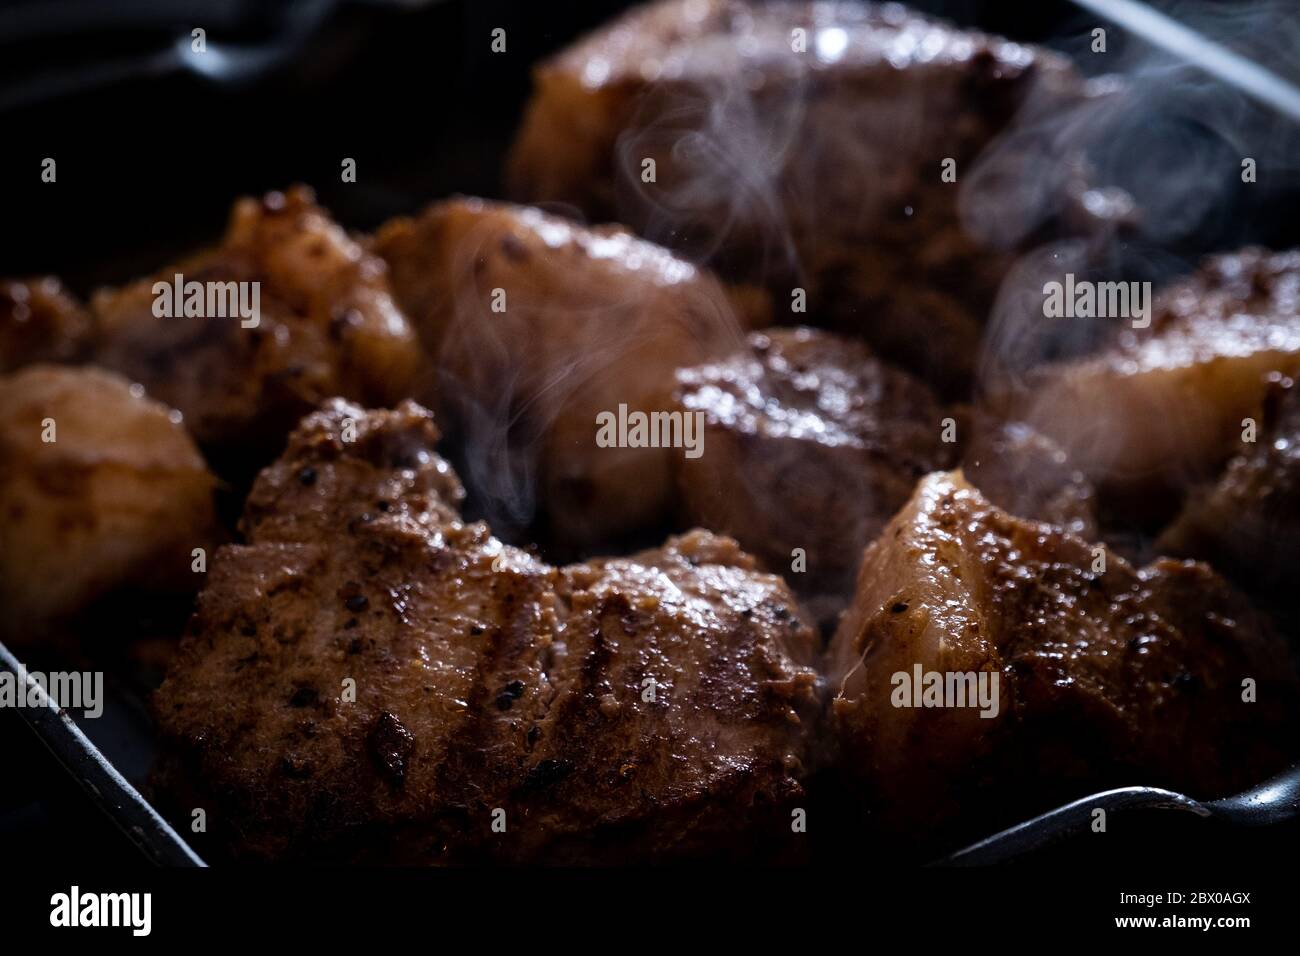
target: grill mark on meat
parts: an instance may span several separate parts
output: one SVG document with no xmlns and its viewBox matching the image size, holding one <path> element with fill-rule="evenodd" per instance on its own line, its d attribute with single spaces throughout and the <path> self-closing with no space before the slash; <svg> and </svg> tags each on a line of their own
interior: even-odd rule
<svg viewBox="0 0 1300 956">
<path fill-rule="evenodd" d="M 606 619 L 621 621 L 629 609 L 626 599 L 620 596 L 603 599 L 597 612 L 591 616 L 589 629 L 585 637 L 582 662 L 575 681 L 562 692 L 555 690 L 536 726 L 543 728 L 540 752 L 546 755 L 530 766 L 515 796 L 521 798 L 532 796 L 562 781 L 573 773 L 575 767 L 583 765 L 590 757 L 588 746 L 584 742 L 585 733 L 593 722 L 600 711 L 596 704 L 598 689 L 613 659 L 613 648 L 605 633 Z M 571 642 L 570 655 L 576 651 Z"/>
<path fill-rule="evenodd" d="M 594 698 L 604 672 L 612 660 L 612 648 L 605 634 L 605 620 L 612 615 L 626 628 L 626 616 L 631 610 L 625 597 L 620 595 L 603 599 L 596 617 L 598 622 L 591 635 L 592 644 L 584 659 L 580 672 L 580 681 L 576 697 L 581 700 Z"/>
<path fill-rule="evenodd" d="M 334 401 L 298 429 L 281 461 L 263 474 L 249 499 L 264 510 L 244 545 L 227 548 L 215 563 L 189 636 L 158 698 L 163 747 L 157 778 L 179 807 L 211 804 L 221 825 L 213 838 L 242 857 L 421 863 L 492 858 L 562 862 L 690 857 L 708 851 L 719 831 L 730 841 L 762 791 L 772 802 L 790 794 L 805 745 L 798 721 L 754 719 L 726 695 L 723 680 L 767 686 L 787 654 L 811 660 L 814 638 L 780 579 L 759 574 L 733 542 L 698 531 L 631 558 L 557 569 L 495 540 L 483 525 L 464 525 L 439 490 L 459 490 L 454 476 L 430 449 L 436 435 L 425 411 L 413 405 L 374 413 Z M 385 430 L 428 435 L 414 474 L 393 474 L 390 460 L 365 461 L 373 450 L 343 447 L 333 439 L 343 417 L 357 420 L 359 436 Z M 717 672 L 720 714 L 705 713 L 692 697 L 697 673 Z M 804 693 L 778 711 L 814 716 L 813 673 L 791 661 Z M 355 706 L 337 706 L 337 681 L 355 675 L 364 698 Z M 654 707 L 639 703 L 639 679 L 650 672 L 663 688 Z M 499 806 L 509 811 L 509 838 L 488 834 L 488 813 Z M 339 532 L 362 506 L 375 511 L 375 520 L 342 538 Z M 744 635 L 730 633 L 740 605 L 753 605 Z M 368 611 L 352 615 L 344 602 L 365 592 Z M 391 595 L 407 599 L 405 613 L 387 613 Z M 764 690 L 750 687 L 732 696 L 767 700 Z M 305 466 L 316 472 L 310 487 L 297 477 Z M 305 694 L 292 706 L 299 687 L 318 691 L 314 703 Z"/>
<path fill-rule="evenodd" d="M 492 677 L 506 644 L 504 630 L 499 624 L 489 628 L 486 641 L 477 658 L 464 720 L 448 740 L 446 751 L 451 757 L 440 766 L 435 789 L 457 806 L 470 806 L 478 801 L 479 787 L 475 784 L 484 761 L 485 742 L 490 732 L 490 719 L 495 710 L 492 706 Z"/>
</svg>

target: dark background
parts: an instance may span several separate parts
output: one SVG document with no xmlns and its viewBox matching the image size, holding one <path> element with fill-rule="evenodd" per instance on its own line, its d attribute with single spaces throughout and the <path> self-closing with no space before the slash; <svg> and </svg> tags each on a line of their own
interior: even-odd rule
<svg viewBox="0 0 1300 956">
<path fill-rule="evenodd" d="M 344 225 L 361 231 L 451 192 L 499 196 L 499 169 L 526 98 L 530 65 L 628 4 L 613 2 L 270 2 L 89 0 L 0 0 L 0 276 L 57 272 L 80 294 L 148 272 L 221 233 L 232 198 L 306 181 Z M 1242 155 L 1268 155 L 1257 189 L 1214 188 L 1192 222 L 1169 239 L 1177 261 L 1188 262 L 1204 251 L 1258 241 L 1281 247 L 1300 242 L 1300 153 L 1293 124 L 1213 84 L 1181 82 L 1146 45 L 1111 29 L 1107 57 L 1076 56 L 1089 74 L 1118 68 L 1158 77 L 1157 111 L 1118 130 L 1097 160 L 1106 178 L 1142 195 L 1191 158 L 1232 182 Z M 139 864 L 133 850 L 53 761 L 12 710 L 0 712 L 0 853 L 33 857 Z M 1300 850 L 1300 823 L 1266 831 L 1233 830 L 1194 820 L 1149 815 L 1124 828 L 1120 839 L 1081 841 L 1057 854 L 1073 862 L 1110 866 L 1151 860 L 1246 860 L 1281 865 Z M 911 4 L 960 22 L 1079 54 L 1098 18 L 1068 3 L 959 0 Z M 1279 4 L 1268 4 L 1270 20 L 1242 15 L 1242 3 L 1176 4 L 1222 40 L 1261 59 L 1280 74 L 1300 78 L 1300 45 L 1288 44 L 1300 15 L 1276 20 Z M 280 63 L 232 86 L 200 78 L 167 62 L 167 48 L 196 25 L 207 28 L 209 49 L 228 43 L 284 54 Z M 127 709 L 117 724 L 91 728 L 114 759 L 112 738 L 129 739 L 142 716 Z M 48 155 L 58 162 L 58 184 L 40 182 L 41 160 Z M 499 25 L 507 30 L 507 53 L 490 52 L 490 32 Z M 357 160 L 358 183 L 343 184 L 339 174 L 343 157 Z M 313 25 L 296 45 L 281 43 L 300 23 Z"/>
<path fill-rule="evenodd" d="M 630 4 L 613 0 L 554 3 L 489 0 L 375 0 L 371 2 L 240 0 L 0 0 L 0 106 L 35 100 L 35 105 L 0 110 L 0 249 L 3 274 L 60 273 L 78 292 L 137 276 L 220 234 L 232 198 L 305 181 L 348 228 L 365 229 L 452 192 L 498 196 L 500 164 L 527 96 L 530 64 Z M 1158 104 L 1108 136 L 1100 173 L 1145 198 L 1190 158 L 1231 180 L 1242 155 L 1269 155 L 1256 190 L 1215 188 L 1213 206 L 1177 238 L 1183 257 L 1256 239 L 1278 245 L 1300 242 L 1300 149 L 1289 149 L 1295 127 L 1223 90 L 1181 83 L 1159 72 Z M 1087 73 L 1121 70 L 1147 75 L 1159 60 L 1146 45 L 1110 28 L 1105 56 L 1087 54 L 1088 31 L 1103 21 L 1063 0 L 937 0 L 911 5 L 1021 40 L 1047 43 L 1072 54 Z M 1300 78 L 1300 17 L 1278 19 L 1278 4 L 1224 0 L 1171 6 L 1275 70 Z M 223 43 L 277 50 L 277 41 L 295 35 L 293 23 L 320 23 L 296 51 L 284 44 L 282 65 L 242 85 L 221 85 L 154 61 L 195 24 L 205 26 L 210 50 Z M 74 96 L 48 97 L 60 85 L 79 86 L 87 72 L 130 77 Z M 40 183 L 41 160 L 48 155 L 58 162 L 58 184 Z M 1197 196 L 1159 197 L 1146 205 L 1184 210 Z M 357 159 L 358 183 L 342 184 L 339 176 L 342 157 Z M 507 30 L 507 53 L 490 52 L 490 32 L 497 25 Z M 99 11 L 94 30 L 75 29 L 86 8 Z"/>
</svg>

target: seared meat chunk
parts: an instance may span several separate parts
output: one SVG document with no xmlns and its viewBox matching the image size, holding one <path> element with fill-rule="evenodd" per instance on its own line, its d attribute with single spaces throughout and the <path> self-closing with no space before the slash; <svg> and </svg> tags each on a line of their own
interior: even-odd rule
<svg viewBox="0 0 1300 956">
<path fill-rule="evenodd" d="M 298 186 L 286 193 L 268 193 L 261 201 L 249 198 L 236 202 L 223 243 L 120 290 L 100 290 L 91 301 L 100 340 L 96 360 L 143 383 L 152 395 L 182 410 L 191 431 L 219 465 L 241 470 L 264 463 L 282 448 L 285 436 L 302 415 L 333 394 L 384 405 L 409 395 L 422 361 L 417 338 L 390 296 L 383 263 L 362 251 L 314 200 L 311 190 Z M 174 288 L 178 273 L 184 283 L 204 283 L 204 315 L 156 315 L 155 282 Z M 222 299 L 228 313 L 233 282 L 251 305 L 255 283 L 260 309 L 255 319 L 207 314 Z"/>
<path fill-rule="evenodd" d="M 566 862 L 653 860 L 702 857 L 800 856 L 797 835 L 791 843 L 791 813 L 804 795 L 799 781 L 809 768 L 808 736 L 820 714 L 815 636 L 781 579 L 756 572 L 754 562 L 733 540 L 697 530 L 629 558 L 598 560 L 562 568 L 559 589 L 564 602 L 563 651 L 556 653 L 548 677 L 554 696 L 543 720 L 529 775 L 549 766 L 563 773 L 539 801 L 527 776 L 513 799 L 529 824 L 528 857 Z"/>
<path fill-rule="evenodd" d="M 1202 797 L 1219 797 L 1260 782 L 1294 756 L 1291 746 L 1300 687 L 1281 643 L 1240 594 L 1204 565 L 1163 559 L 1139 570 L 1099 546 L 1009 516 L 989 503 L 957 473 L 931 475 L 866 553 L 853 603 L 832 643 L 828 677 L 837 691 L 831 714 L 845 770 L 861 779 L 881 820 L 911 834 L 944 832 L 960 813 L 983 830 L 1107 786 L 1142 784 L 1171 787 Z M 935 693 L 929 674 L 937 674 L 943 693 Z M 1257 683 L 1251 703 L 1242 683 Z M 987 693 L 977 702 L 981 678 Z"/>
<path fill-rule="evenodd" d="M 1094 488 L 1060 445 L 1023 422 L 1007 421 L 977 411 L 966 414 L 962 427 L 970 436 L 963 449 L 961 465 L 965 477 L 991 503 L 1017 517 L 1046 522 L 1087 540 L 1095 540 L 1098 534 Z"/>
<path fill-rule="evenodd" d="M 697 531 L 648 554 L 558 569 L 493 539 L 485 525 L 457 521 L 459 484 L 433 448 L 438 436 L 429 413 L 413 403 L 374 413 L 337 400 L 302 422 L 283 457 L 259 477 L 244 518 L 248 543 L 220 551 L 179 657 L 155 699 L 165 750 L 157 784 L 175 809 L 204 806 L 218 844 L 239 857 L 421 863 L 483 859 L 556 862 L 655 861 L 791 841 L 789 804 L 800 797 L 807 733 L 820 705 L 812 634 L 780 579 L 758 573 L 733 542 Z"/>
<path fill-rule="evenodd" d="M 592 219 L 626 221 L 648 238 L 712 259 L 725 274 L 762 276 L 789 303 L 793 286 L 805 289 L 810 312 L 865 337 L 881 356 L 908 364 L 946 392 L 960 392 L 970 381 L 981 325 L 1010 257 L 974 236 L 963 220 L 960 198 L 980 153 L 1035 92 L 1051 102 L 1084 94 L 1068 62 L 1048 52 L 948 26 L 889 3 L 663 0 L 635 8 L 537 67 L 534 91 L 506 171 L 510 190 L 523 201 L 573 203 Z"/>
<path fill-rule="evenodd" d="M 751 333 L 747 347 L 722 361 L 678 371 L 678 400 L 687 413 L 704 415 L 704 454 L 678 463 L 683 502 L 689 521 L 729 534 L 808 594 L 824 596 L 830 609 L 840 608 L 850 592 L 863 550 L 910 496 L 917 480 L 927 472 L 952 467 L 956 446 L 942 441 L 944 411 L 929 388 L 918 380 L 875 359 L 861 343 L 825 332 L 801 328 Z"/>
<path fill-rule="evenodd" d="M 686 412 L 704 414 L 705 452 L 699 459 L 681 459 L 677 469 L 687 521 L 728 533 L 832 615 L 846 604 L 865 548 L 911 496 L 917 480 L 929 472 L 951 468 L 961 458 L 973 481 L 991 500 L 1017 516 L 1045 521 L 1086 537 L 1095 534 L 1091 487 L 1056 444 L 1027 426 L 961 408 L 948 412 L 924 383 L 876 359 L 862 343 L 825 331 L 796 328 L 751 333 L 746 348 L 721 361 L 679 370 L 677 399 Z"/>
<path fill-rule="evenodd" d="M 1245 418 L 1259 420 L 1272 373 L 1300 374 L 1300 251 L 1276 253 L 1252 249 L 1210 259 L 1198 273 L 1157 295 L 1148 329 L 1126 328 L 1111 349 L 1090 358 L 1041 369 L 1019 405 L 1027 421 L 1056 440 L 1096 483 L 1126 494 L 1186 485 L 1209 478 L 1240 447 Z"/>
<path fill-rule="evenodd" d="M 726 352 L 740 341 L 740 316 L 718 281 L 667 252 L 614 226 L 588 229 L 530 208 L 459 198 L 432 206 L 416 219 L 390 222 L 377 236 L 373 246 L 390 264 L 396 293 L 436 357 L 444 409 L 463 434 L 470 487 L 485 498 L 486 513 L 494 522 L 527 525 L 540 505 L 545 529 L 561 544 L 590 546 L 662 522 L 672 502 L 671 460 L 684 454 L 681 448 L 599 446 L 597 415 L 670 411 L 674 370 Z"/>
<path fill-rule="evenodd" d="M 129 587 L 155 593 L 196 591 L 202 578 L 191 570 L 193 548 L 211 548 L 215 525 L 212 495 L 215 482 L 176 411 L 146 397 L 140 387 L 106 370 L 37 364 L 0 378 L 0 604 L 5 610 L 0 631 L 6 641 L 22 643 L 44 640 L 54 628 L 117 588 Z"/>
<path fill-rule="evenodd" d="M 1234 457 L 1216 482 L 1193 491 L 1178 518 L 1164 532 L 1155 544 L 1159 552 L 1205 560 L 1251 592 L 1263 596 L 1273 607 L 1290 605 L 1294 599 L 1294 583 L 1300 575 L 1300 389 L 1288 378 L 1278 384 L 1267 400 L 1255 443 L 1241 446 L 1246 450 Z M 1287 606 L 1288 618 L 1296 612 Z"/>
<path fill-rule="evenodd" d="M 47 276 L 28 280 L 13 279 L 0 280 L 0 374 L 36 362 L 73 362 L 84 358 L 91 345 L 91 323 L 86 311 L 55 277 Z"/>
</svg>

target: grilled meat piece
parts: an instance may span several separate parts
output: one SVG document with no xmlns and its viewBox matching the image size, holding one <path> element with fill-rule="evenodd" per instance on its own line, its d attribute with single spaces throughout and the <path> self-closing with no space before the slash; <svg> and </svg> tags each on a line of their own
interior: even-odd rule
<svg viewBox="0 0 1300 956">
<path fill-rule="evenodd" d="M 686 412 L 705 414 L 705 453 L 698 459 L 681 459 L 677 469 L 687 521 L 731 534 L 772 569 L 781 572 L 829 618 L 840 611 L 851 594 L 863 551 L 912 494 L 917 480 L 929 472 L 951 468 L 960 458 L 974 483 L 994 502 L 1017 516 L 1048 522 L 1089 537 L 1095 534 L 1091 487 L 1056 444 L 1027 426 L 963 408 L 953 410 L 951 444 L 943 440 L 949 413 L 924 383 L 876 359 L 861 342 L 805 327 L 751 333 L 746 348 L 719 362 L 679 370 L 677 399 Z"/>
<path fill-rule="evenodd" d="M 1293 619 L 1294 583 L 1300 575 L 1300 389 L 1286 378 L 1270 393 L 1255 442 L 1231 460 L 1217 482 L 1193 491 L 1178 518 L 1159 537 L 1155 547 L 1162 553 L 1205 560 L 1248 591 L 1261 597 Z"/>
<path fill-rule="evenodd" d="M 958 200 L 981 152 L 1030 98 L 1031 90 L 1058 108 L 1066 98 L 1086 95 L 1070 65 L 1055 54 L 945 25 L 893 4 L 664 0 L 635 8 L 540 65 L 534 72 L 534 92 L 507 167 L 508 187 L 519 200 L 575 204 L 591 219 L 625 221 L 647 237 L 710 259 L 727 275 L 760 276 L 788 303 L 794 286 L 806 289 L 810 313 L 863 336 L 882 357 L 907 364 L 949 395 L 969 385 L 982 322 L 1010 258 L 968 232 Z M 953 160 L 956 179 L 944 176 L 946 160 Z"/>
<path fill-rule="evenodd" d="M 957 473 L 931 475 L 866 553 L 854 599 L 831 646 L 828 678 L 838 691 L 831 713 L 845 769 L 863 781 L 883 822 L 913 834 L 944 832 L 960 813 L 982 829 L 1110 785 L 1149 784 L 1214 798 L 1257 783 L 1294 756 L 1290 749 L 1300 687 L 1281 643 L 1242 597 L 1205 565 L 1162 559 L 1140 570 L 1079 538 L 1011 517 L 990 504 Z M 941 698 L 948 706 L 913 706 L 922 687 L 910 688 L 896 674 L 916 678 L 917 672 L 941 674 L 944 685 L 959 689 L 949 675 L 976 674 L 998 679 L 995 714 L 987 719 L 972 698 Z M 1243 680 L 1257 681 L 1257 702 L 1244 702 Z"/>
<path fill-rule="evenodd" d="M 0 378 L 0 603 L 5 609 L 0 630 L 6 641 L 22 643 L 44 640 L 58 626 L 116 588 L 131 587 L 154 593 L 196 590 L 201 578 L 192 571 L 192 548 L 211 548 L 215 526 L 212 497 L 214 480 L 176 412 L 151 399 L 121 376 L 101 370 L 36 364 Z"/>
<path fill-rule="evenodd" d="M 1145 494 L 1149 505 L 1151 489 L 1180 488 L 1212 476 L 1240 446 L 1244 418 L 1259 420 L 1272 373 L 1300 374 L 1300 251 L 1276 253 L 1250 249 L 1212 258 L 1194 275 L 1157 295 L 1149 329 L 1125 329 L 1114 346 L 1094 357 L 1041 369 L 1018 404 L 1027 421 L 1060 443 L 1094 481 L 1118 494 Z"/>
<path fill-rule="evenodd" d="M 562 568 L 559 589 L 565 605 L 564 652 L 556 657 L 548 678 L 554 693 L 531 766 L 564 769 L 563 778 L 538 802 L 527 777 L 516 800 L 535 832 L 529 857 L 571 862 L 700 857 L 800 856 L 799 837 L 791 837 L 791 813 L 804 796 L 800 780 L 808 770 L 810 735 L 820 713 L 819 679 L 815 671 L 816 638 L 781 579 L 756 572 L 754 562 L 734 541 L 699 529 L 629 558 L 598 560 Z M 592 838 L 592 828 L 616 834 L 614 842 L 632 841 L 630 846 L 601 846 L 606 837 Z"/>
<path fill-rule="evenodd" d="M 671 463 L 683 450 L 657 447 L 597 447 L 597 416 L 602 413 L 670 411 L 674 369 L 724 353 L 739 342 L 741 317 L 721 285 L 702 271 L 615 226 L 587 229 L 531 208 L 459 199 L 433 205 L 417 218 L 392 221 L 375 237 L 374 247 L 390 264 L 395 292 L 435 355 L 447 417 L 463 432 L 471 489 L 484 495 L 487 514 L 495 523 L 528 524 L 539 502 L 551 537 L 563 544 L 591 546 L 661 522 L 672 504 Z"/>
<path fill-rule="evenodd" d="M 260 467 L 282 448 L 285 436 L 302 415 L 332 395 L 386 405 L 410 394 L 422 362 L 417 338 L 390 296 L 383 263 L 360 249 L 315 201 L 310 189 L 300 188 L 236 202 L 223 243 L 120 290 L 100 290 L 91 301 L 100 341 L 95 360 L 143 383 L 151 394 L 183 411 L 190 430 L 223 471 Z M 154 313 L 156 281 L 173 287 L 177 273 L 188 283 L 258 283 L 260 311 L 255 327 L 244 327 L 239 316 L 206 315 L 159 317 Z M 253 286 L 245 285 L 250 303 Z"/>
<path fill-rule="evenodd" d="M 808 728 L 819 712 L 818 680 L 811 666 L 814 638 L 781 580 L 758 572 L 732 541 L 697 531 L 637 556 L 558 569 L 494 539 L 485 525 L 458 522 L 459 483 L 433 449 L 438 436 L 429 413 L 412 403 L 376 413 L 336 400 L 302 422 L 283 457 L 258 478 L 244 519 L 248 543 L 219 551 L 179 658 L 155 698 L 165 754 L 157 784 L 175 809 L 206 807 L 214 836 L 237 857 L 419 863 L 481 859 L 554 862 L 659 861 L 730 847 L 741 853 L 760 843 L 790 844 L 790 803 L 799 797 Z M 351 419 L 356 440 L 344 441 Z"/>
<path fill-rule="evenodd" d="M 13 371 L 24 365 L 40 362 L 74 362 L 84 358 L 91 345 L 91 322 L 85 310 L 55 277 L 46 276 L 27 280 L 18 279 L 0 280 L 0 373 Z"/>
<path fill-rule="evenodd" d="M 1086 540 L 1096 540 L 1098 536 L 1095 491 L 1092 485 L 1059 444 L 1023 422 L 1003 420 L 980 411 L 962 413 L 962 432 L 969 434 L 962 453 L 961 465 L 964 476 L 992 504 L 1016 517 L 1046 522 Z"/>
<path fill-rule="evenodd" d="M 678 472 L 687 520 L 731 535 L 808 594 L 824 596 L 827 612 L 838 610 L 851 591 L 862 552 L 910 496 L 917 480 L 928 472 L 952 467 L 956 446 L 941 441 L 945 413 L 928 386 L 878 360 L 859 342 L 806 327 L 751 333 L 747 347 L 722 361 L 678 371 L 678 400 L 687 413 L 705 415 L 704 452 L 698 459 L 681 459 Z M 796 565 L 796 549 L 803 549 L 804 566 Z"/>
</svg>

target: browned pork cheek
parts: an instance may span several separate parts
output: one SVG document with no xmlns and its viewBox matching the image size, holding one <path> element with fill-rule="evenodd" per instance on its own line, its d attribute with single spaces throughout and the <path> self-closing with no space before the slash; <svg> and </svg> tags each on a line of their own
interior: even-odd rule
<svg viewBox="0 0 1300 956">
<path fill-rule="evenodd" d="M 98 340 L 93 359 L 145 385 L 150 395 L 181 410 L 189 429 L 221 470 L 252 473 L 276 455 L 299 418 L 327 398 L 338 395 L 362 402 L 389 404 L 411 394 L 424 363 L 415 334 L 391 297 L 383 261 L 365 253 L 315 202 L 310 189 L 297 188 L 235 203 L 225 237 L 219 244 L 121 289 L 99 291 L 91 298 Z M 159 314 L 156 282 L 174 290 L 179 274 L 181 284 L 202 283 L 203 314 Z M 209 314 L 231 311 L 231 290 L 250 307 L 256 288 L 258 316 Z"/>
<path fill-rule="evenodd" d="M 594 220 L 619 219 L 653 240 L 680 247 L 729 274 L 769 282 L 782 312 L 794 306 L 795 289 L 803 291 L 808 316 L 865 338 L 879 354 L 913 368 L 948 395 L 960 394 L 971 382 L 982 323 L 1011 257 L 992 236 L 970 226 L 961 198 L 983 150 L 1021 110 L 1060 110 L 1065 102 L 1090 95 L 1067 61 L 1044 50 L 953 27 L 893 4 L 805 2 L 746 3 L 741 0 L 665 0 L 637 7 L 540 64 L 534 71 L 534 91 L 507 167 L 507 180 L 516 199 L 574 205 Z M 1050 214 L 1025 210 L 1026 218 Z"/>
<path fill-rule="evenodd" d="M 863 788 L 864 799 L 888 831 L 924 838 L 959 827 L 972 837 L 1094 790 L 1141 783 L 1214 798 L 1252 786 L 1287 764 L 1296 720 L 1298 683 L 1282 642 L 1240 594 L 1204 564 L 1161 559 L 1139 570 L 1105 548 L 1000 511 L 956 473 L 930 475 L 866 553 L 854 599 L 831 645 L 828 678 L 835 694 L 831 714 L 843 770 Z M 926 700 L 932 674 L 938 675 L 944 692 Z"/>
<path fill-rule="evenodd" d="M 931 390 L 919 380 L 874 358 L 862 343 L 816 329 L 772 329 L 752 334 L 745 348 L 718 362 L 678 371 L 678 400 L 685 412 L 704 416 L 703 452 L 697 459 L 682 457 L 677 466 L 688 521 L 730 534 L 803 592 L 836 597 L 840 606 L 850 591 L 863 551 L 910 495 L 917 480 L 926 473 L 953 465 L 956 445 L 942 442 L 945 413 Z"/>
<path fill-rule="evenodd" d="M 570 549 L 589 551 L 665 524 L 673 506 L 672 460 L 684 453 L 682 448 L 600 442 L 598 418 L 603 415 L 671 413 L 674 370 L 727 353 L 741 341 L 742 327 L 763 319 L 763 300 L 750 292 L 735 296 L 708 273 L 617 226 L 584 227 L 533 208 L 464 198 L 435 204 L 415 218 L 392 220 L 376 235 L 373 246 L 391 266 L 395 291 L 436 359 L 440 407 L 463 448 L 467 479 L 491 521 L 505 533 L 522 526 Z"/>
<path fill-rule="evenodd" d="M 413 403 L 375 413 L 337 400 L 302 422 L 284 456 L 258 478 L 242 522 L 249 543 L 220 550 L 177 660 L 155 699 L 164 752 L 157 787 L 175 813 L 204 807 L 218 852 L 253 859 L 430 863 L 486 859 L 515 862 L 634 862 L 689 858 L 704 854 L 785 859 L 803 845 L 791 817 L 801 807 L 809 734 L 821 709 L 813 634 L 781 579 L 760 573 L 733 541 L 700 531 L 671 539 L 653 552 L 557 568 L 494 539 L 485 526 L 458 520 L 459 482 L 434 449 L 438 436 L 429 413 Z"/>
</svg>

